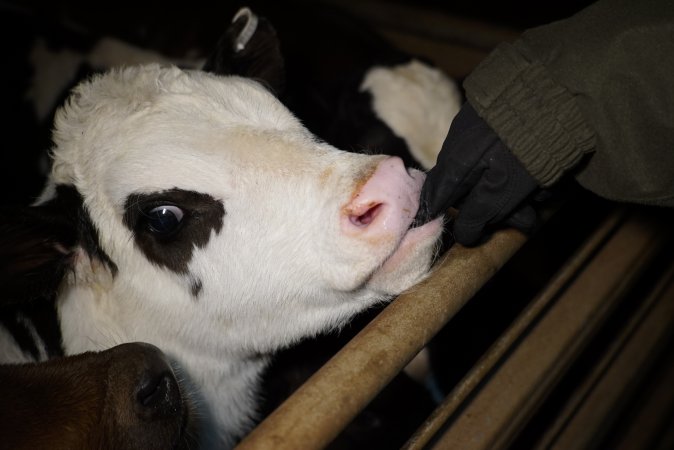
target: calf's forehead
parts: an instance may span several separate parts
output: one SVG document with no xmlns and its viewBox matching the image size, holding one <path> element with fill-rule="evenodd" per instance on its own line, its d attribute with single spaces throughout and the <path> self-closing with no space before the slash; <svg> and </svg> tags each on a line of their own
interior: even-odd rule
<svg viewBox="0 0 674 450">
<path fill-rule="evenodd" d="M 116 197 L 126 194 L 129 189 L 156 190 L 178 186 L 194 189 L 204 185 L 229 172 L 258 172 L 267 168 L 292 167 L 300 171 L 311 159 L 309 154 L 319 147 L 323 148 L 271 94 L 254 82 L 236 77 L 220 77 L 200 72 L 182 72 L 177 69 L 150 68 L 129 74 L 113 72 L 80 88 L 72 102 L 64 110 L 57 121 L 54 177 L 56 182 L 74 181 L 85 191 L 103 184 L 118 191 Z"/>
<path fill-rule="evenodd" d="M 92 185 L 106 190 L 109 197 L 122 201 L 129 193 L 159 191 L 165 189 L 178 188 L 223 195 L 264 179 L 269 187 L 275 182 L 294 183 L 303 180 L 317 179 L 319 172 L 336 161 L 342 152 L 318 143 L 303 134 L 290 131 L 262 130 L 251 127 L 192 127 L 180 123 L 169 131 L 149 127 L 147 133 L 141 133 L 137 138 L 123 143 L 124 149 L 104 164 L 98 164 L 92 159 L 86 162 L 94 170 L 86 170 Z"/>
</svg>

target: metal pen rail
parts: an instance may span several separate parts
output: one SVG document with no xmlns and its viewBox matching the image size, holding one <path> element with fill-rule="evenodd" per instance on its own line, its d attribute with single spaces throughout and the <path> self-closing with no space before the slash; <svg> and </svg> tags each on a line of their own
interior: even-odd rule
<svg viewBox="0 0 674 450">
<path fill-rule="evenodd" d="M 620 210 L 609 215 L 497 341 L 406 444 L 405 449 L 438 448 L 495 449 L 508 447 L 607 319 L 670 237 L 669 230 L 659 222 Z M 326 447 L 349 423 L 512 256 L 527 240 L 515 230 L 498 232 L 485 244 L 476 248 L 453 247 L 431 277 L 392 303 L 239 444 L 238 449 L 318 449 Z M 674 321 L 672 305 L 672 274 L 668 273 L 636 316 L 641 317 L 617 335 L 615 348 L 597 364 L 595 378 L 600 379 L 624 347 L 637 345 L 630 341 L 638 329 L 650 330 L 652 335 L 638 340 L 639 349 L 646 355 L 664 342 Z M 565 445 L 565 439 L 577 443 L 581 433 L 569 430 L 578 411 L 588 408 L 585 399 L 592 394 L 596 383 L 588 380 L 576 393 L 578 408 L 569 406 L 543 438 L 540 448 L 549 448 L 548 444 L 557 442 L 556 448 L 591 448 Z M 583 435 L 596 437 L 603 419 Z M 642 321 L 659 319 L 659 326 L 643 326 Z M 617 381 L 613 399 L 625 390 Z M 590 409 L 599 418 L 604 417 L 595 406 Z M 606 414 L 611 408 L 598 408 Z M 653 317 L 652 308 L 660 312 Z"/>
<path fill-rule="evenodd" d="M 469 249 L 457 245 L 448 251 L 447 256 L 431 277 L 410 292 L 399 297 L 393 302 L 248 436 L 237 449 L 321 449 L 334 439 L 337 435 L 367 404 L 428 342 L 439 330 L 516 251 L 525 241 L 525 237 L 517 231 L 509 230 L 498 233 L 487 243 L 479 248 Z"/>
</svg>

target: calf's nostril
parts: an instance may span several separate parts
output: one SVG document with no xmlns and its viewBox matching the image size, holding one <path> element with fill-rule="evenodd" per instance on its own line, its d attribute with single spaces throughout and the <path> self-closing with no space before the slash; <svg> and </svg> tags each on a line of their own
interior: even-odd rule
<svg viewBox="0 0 674 450">
<path fill-rule="evenodd" d="M 169 377 L 167 373 L 164 373 L 158 376 L 145 378 L 141 383 L 137 393 L 137 399 L 140 404 L 146 407 L 151 407 L 162 401 L 169 389 L 168 385 L 169 383 Z"/>
<path fill-rule="evenodd" d="M 352 211 L 349 215 L 349 219 L 352 224 L 359 227 L 365 227 L 372 223 L 382 209 L 383 205 L 382 203 L 372 203 L 361 208 L 357 211 Z"/>
<path fill-rule="evenodd" d="M 137 401 L 143 414 L 152 417 L 162 417 L 171 415 L 177 413 L 180 407 L 181 402 L 181 398 L 178 385 L 173 375 L 169 370 L 157 375 L 143 377 L 136 394 Z"/>
</svg>

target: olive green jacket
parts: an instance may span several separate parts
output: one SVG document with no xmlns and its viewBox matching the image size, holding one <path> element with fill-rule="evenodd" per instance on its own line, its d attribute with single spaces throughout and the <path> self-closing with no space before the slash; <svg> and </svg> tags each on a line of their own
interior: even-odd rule
<svg viewBox="0 0 674 450">
<path fill-rule="evenodd" d="M 607 199 L 674 207 L 674 0 L 600 0 L 572 17 L 527 31 L 515 42 L 500 44 L 471 74 L 464 83 L 468 100 L 541 184 L 548 187 L 570 169 L 584 187 Z"/>
</svg>

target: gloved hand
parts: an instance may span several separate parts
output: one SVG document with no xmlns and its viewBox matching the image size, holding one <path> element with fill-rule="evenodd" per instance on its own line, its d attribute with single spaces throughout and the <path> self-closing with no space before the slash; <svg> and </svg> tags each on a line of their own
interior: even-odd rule
<svg viewBox="0 0 674 450">
<path fill-rule="evenodd" d="M 455 240 L 464 245 L 473 245 L 479 242 L 488 227 L 501 223 L 525 231 L 532 229 L 536 222 L 536 212 L 525 201 L 538 187 L 537 181 L 532 177 L 491 128 L 476 112 L 467 101 L 453 121 L 438 157 L 436 165 L 429 172 L 422 189 L 420 206 L 416 223 L 424 223 L 446 212 L 452 205 L 459 210 L 453 226 Z"/>
</svg>

